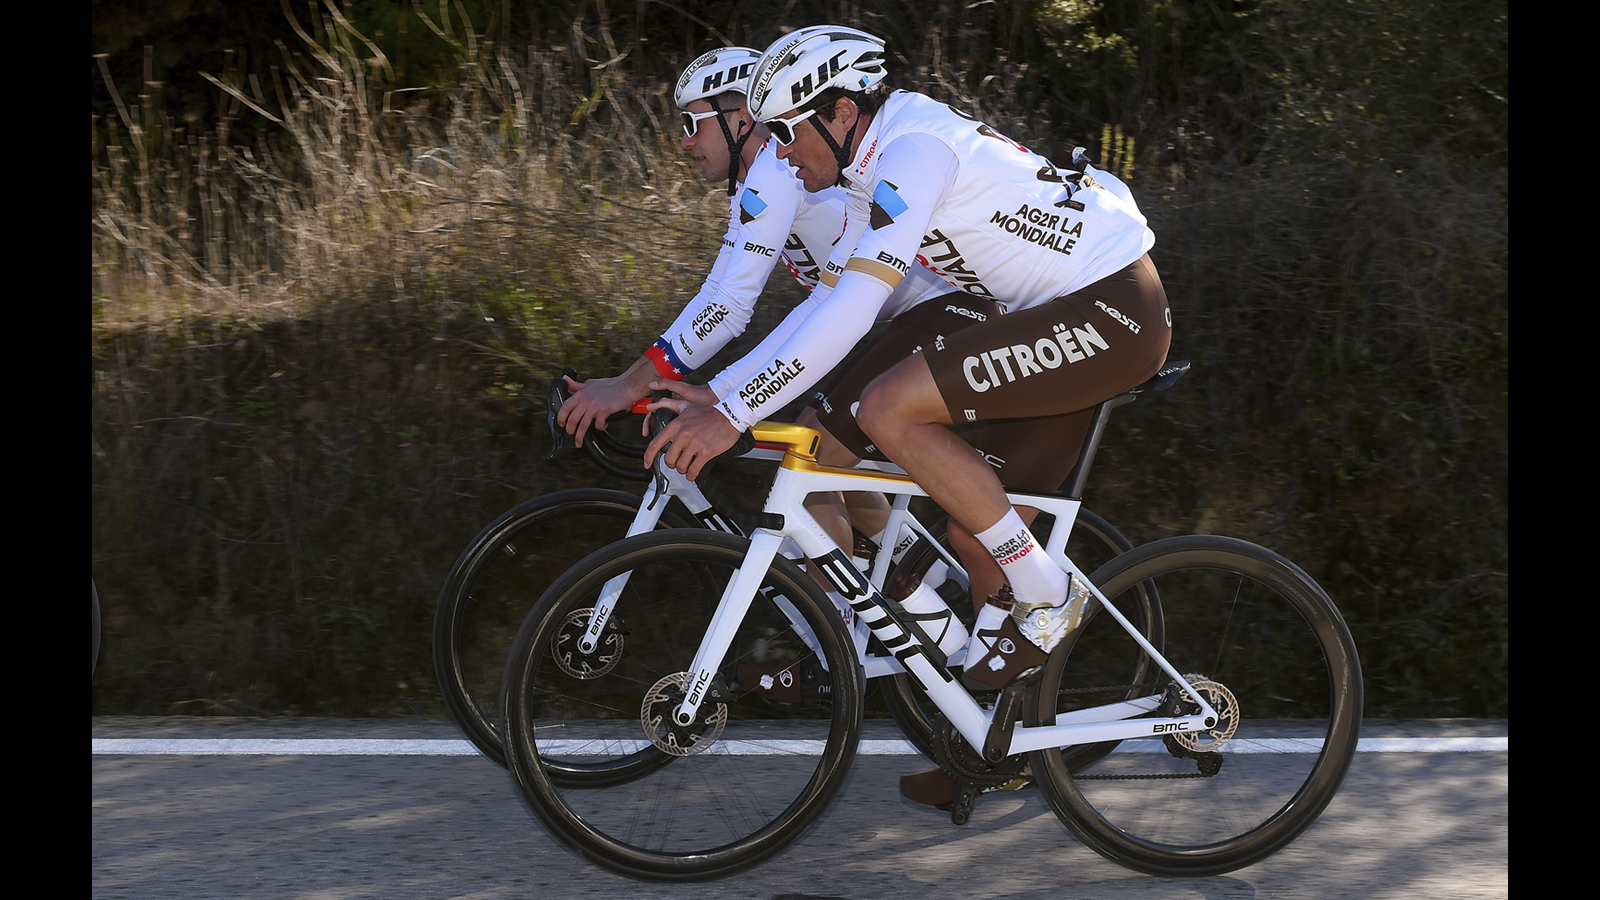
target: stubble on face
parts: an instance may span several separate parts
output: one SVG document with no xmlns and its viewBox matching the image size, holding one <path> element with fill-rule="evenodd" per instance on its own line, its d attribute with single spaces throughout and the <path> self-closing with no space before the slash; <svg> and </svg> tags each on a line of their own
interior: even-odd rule
<svg viewBox="0 0 1600 900">
<path fill-rule="evenodd" d="M 796 127 L 796 138 L 794 143 L 787 148 L 787 153 L 780 153 L 795 170 L 805 189 L 812 193 L 818 193 L 834 185 L 838 176 L 838 165 L 833 153 L 816 129 L 822 127 L 819 116 L 814 116 Z"/>
<path fill-rule="evenodd" d="M 720 115 L 700 120 L 695 135 L 682 138 L 681 145 L 700 166 L 707 181 L 713 183 L 726 180 L 728 175 L 729 151 L 726 140 L 716 122 Z M 687 106 L 688 111 L 699 113 L 711 111 L 710 104 L 702 99 Z"/>
</svg>

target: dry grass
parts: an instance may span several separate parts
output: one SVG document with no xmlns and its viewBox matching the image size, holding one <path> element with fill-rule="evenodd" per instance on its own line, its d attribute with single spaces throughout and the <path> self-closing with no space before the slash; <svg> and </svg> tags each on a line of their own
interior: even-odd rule
<svg viewBox="0 0 1600 900">
<path fill-rule="evenodd" d="M 589 66 L 565 53 L 532 50 L 515 60 L 502 48 L 483 47 L 463 66 L 461 83 L 445 91 L 385 92 L 348 42 L 284 57 L 266 78 L 229 71 L 212 80 L 231 97 L 225 116 L 210 129 L 176 119 L 162 108 L 158 89 L 125 104 L 105 75 L 119 115 L 92 130 L 92 285 L 96 323 L 101 327 L 168 326 L 177 318 L 264 322 L 308 313 L 329 302 L 437 306 L 442 312 L 502 292 L 531 289 L 608 299 L 624 315 L 637 315 L 649 301 L 693 283 L 701 273 L 701 259 L 720 217 L 713 191 L 676 148 L 654 138 L 671 103 L 665 84 L 619 89 L 618 76 L 602 67 L 583 85 L 565 75 Z M 276 125 L 251 147 L 231 143 L 234 116 L 264 117 Z"/>
</svg>

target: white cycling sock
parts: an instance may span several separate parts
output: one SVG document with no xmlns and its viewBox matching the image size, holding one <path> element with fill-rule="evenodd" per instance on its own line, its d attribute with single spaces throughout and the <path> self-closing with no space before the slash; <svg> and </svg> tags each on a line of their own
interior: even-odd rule
<svg viewBox="0 0 1600 900">
<path fill-rule="evenodd" d="M 1051 561 L 1013 508 L 993 526 L 975 535 L 1000 565 L 1016 597 L 1034 603 L 1056 603 L 1064 597 L 1068 588 L 1067 575 Z"/>
</svg>

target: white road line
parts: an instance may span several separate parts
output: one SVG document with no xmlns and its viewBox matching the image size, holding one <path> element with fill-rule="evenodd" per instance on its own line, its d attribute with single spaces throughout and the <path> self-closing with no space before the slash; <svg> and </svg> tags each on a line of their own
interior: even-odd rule
<svg viewBox="0 0 1600 900">
<path fill-rule="evenodd" d="M 374 739 L 92 738 L 92 756 L 139 755 L 184 756 L 471 756 L 479 753 L 469 741 L 455 739 L 404 740 Z M 1357 752 L 1372 753 L 1429 753 L 1508 752 L 1508 737 L 1465 737 L 1413 738 L 1363 738 Z M 745 740 L 725 739 L 706 752 L 716 755 L 819 755 L 823 743 L 819 741 Z M 637 752 L 646 746 L 643 740 L 588 741 L 567 739 L 543 742 L 544 751 L 553 755 L 580 756 Z M 1275 753 L 1318 752 L 1321 740 L 1274 738 L 1233 741 L 1225 750 L 1234 753 Z M 866 756 L 919 755 L 906 740 L 861 740 L 859 754 Z M 1167 752 L 1159 740 L 1123 741 L 1116 752 Z"/>
</svg>

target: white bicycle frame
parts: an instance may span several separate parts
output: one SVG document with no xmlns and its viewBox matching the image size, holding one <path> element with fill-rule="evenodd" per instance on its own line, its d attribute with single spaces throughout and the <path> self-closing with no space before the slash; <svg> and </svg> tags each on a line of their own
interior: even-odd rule
<svg viewBox="0 0 1600 900">
<path fill-rule="evenodd" d="M 656 528 L 665 510 L 668 498 L 677 498 L 695 518 L 710 529 L 743 536 L 744 532 L 720 514 L 692 480 L 672 469 L 658 466 L 658 477 L 651 479 L 626 537 L 648 533 Z M 879 553 L 870 577 L 871 583 L 882 588 L 895 555 L 886 543 L 888 536 L 900 536 L 903 526 L 929 542 L 941 555 L 950 567 L 952 576 L 964 586 L 967 576 L 955 557 L 947 552 L 908 508 L 912 494 L 898 497 L 891 510 L 886 526 L 875 538 L 884 551 Z M 593 653 L 598 645 L 600 637 L 631 574 L 625 573 L 610 580 L 603 586 L 590 620 L 578 644 L 581 653 Z M 859 661 L 867 678 L 897 674 L 905 670 L 894 658 L 867 654 L 869 633 L 863 625 L 855 624 L 851 630 Z M 778 461 L 784 457 L 785 450 L 758 446 L 742 458 Z M 796 624 L 803 639 L 813 650 L 817 649 L 815 638 L 794 609 L 785 609 L 786 613 Z M 864 470 L 904 475 L 903 470 L 888 463 L 865 461 L 859 467 Z M 789 559 L 801 559 L 805 555 L 798 545 L 789 542 L 779 551 Z M 1068 519 L 1061 533 L 1064 541 L 1072 520 Z"/>
<path fill-rule="evenodd" d="M 919 637 L 920 629 L 910 628 L 880 590 L 889 555 L 882 553 L 869 581 L 802 505 L 808 493 L 839 491 L 878 491 L 892 497 L 892 510 L 904 514 L 911 498 L 928 494 L 902 473 L 821 466 L 814 459 L 819 434 L 811 429 L 784 423 L 761 423 L 753 428 L 757 441 L 785 445 L 786 451 L 763 511 L 783 517 L 782 530 L 756 529 L 744 562 L 726 588 L 690 668 L 689 691 L 673 716 L 681 726 L 692 723 L 775 556 L 788 540 L 819 565 L 828 579 L 892 657 L 865 657 L 863 635 L 857 639 L 858 657 L 881 673 L 908 671 L 960 734 L 975 748 L 985 747 L 996 711 L 982 708 L 948 669 L 934 663 Z M 1057 715 L 1054 726 L 1015 726 L 1006 756 L 1048 748 L 1208 730 L 1221 718 L 1216 711 L 1063 552 L 1081 502 L 1050 495 L 1007 494 L 1014 505 L 1035 507 L 1058 519 L 1044 548 L 1051 559 L 1090 589 L 1100 604 L 1200 709 L 1190 716 L 1139 718 L 1155 711 L 1163 700 L 1160 694 Z M 916 522 L 908 515 L 892 517 L 886 535 L 899 535 L 897 522 Z M 803 624 L 792 608 L 784 610 L 805 634 Z M 911 526 L 927 538 L 919 523 Z M 657 471 L 666 469 L 657 457 Z"/>
</svg>

